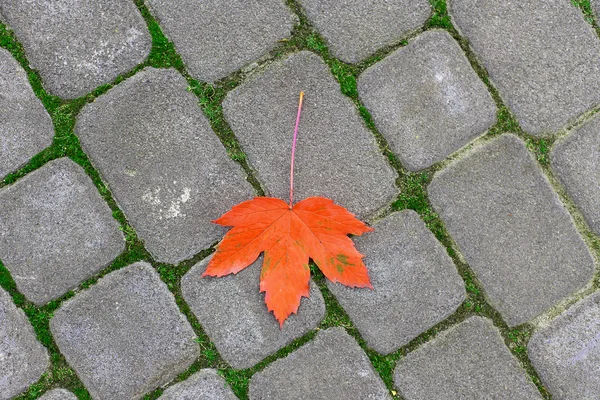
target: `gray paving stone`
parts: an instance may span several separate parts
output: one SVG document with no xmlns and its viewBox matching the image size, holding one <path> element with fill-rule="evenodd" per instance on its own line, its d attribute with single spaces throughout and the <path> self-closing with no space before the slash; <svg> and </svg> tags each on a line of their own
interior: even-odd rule
<svg viewBox="0 0 600 400">
<path fill-rule="evenodd" d="M 214 400 L 237 400 L 237 398 L 228 386 L 224 379 L 217 374 L 216 370 L 210 369 L 203 369 L 185 380 L 167 389 L 160 398 L 162 400 L 197 400 L 201 399 Z"/>
<path fill-rule="evenodd" d="M 600 15 L 600 0 L 590 0 L 591 6 L 597 17 Z"/>
<path fill-rule="evenodd" d="M 521 324 L 538 315 L 586 284 L 592 277 L 594 267 L 592 258 L 565 208 L 521 140 L 508 133 L 474 150 L 465 157 L 435 175 L 428 189 L 430 200 L 466 259 L 483 285 L 489 299 L 511 326 Z"/>
<path fill-rule="evenodd" d="M 600 293 L 597 292 L 573 306 L 553 321 L 549 325 L 534 333 L 528 345 L 528 354 L 537 372 L 554 399 L 559 400 L 581 399 L 590 400 L 600 398 L 600 382 L 598 378 L 598 365 L 600 365 L 600 349 L 597 344 L 600 339 Z"/>
<path fill-rule="evenodd" d="M 67 158 L 62 158 L 50 162 L 39 169 L 27 175 L 12 185 L 0 190 L 0 258 L 11 274 L 19 290 L 31 301 L 37 305 L 41 305 L 66 293 L 110 264 L 125 248 L 124 238 L 106 202 L 102 199 L 93 183 L 81 167 Z"/>
<path fill-rule="evenodd" d="M 126 0 L 60 0 L 54 1 L 34 0 L 30 1 L 10 0 L 1 0 L 0 7 L 3 21 L 13 29 L 19 41 L 23 44 L 27 57 L 33 68 L 38 69 L 49 92 L 64 98 L 73 98 L 85 95 L 98 86 L 109 82 L 144 61 L 150 51 L 151 39 L 145 22 L 133 2 Z"/>
<path fill-rule="evenodd" d="M 203 1 L 189 0 L 179 0 L 175 3 L 168 0 L 148 0 L 147 3 L 151 11 L 158 19 L 167 36 L 172 40 L 190 72 L 195 78 L 205 81 L 212 82 L 224 77 L 263 56 L 276 45 L 278 41 L 289 37 L 293 26 L 297 19 L 282 0 L 207 0 Z"/>
<path fill-rule="evenodd" d="M 461 399 L 528 400 L 542 398 L 534 385 L 505 345 L 499 332 L 489 320 L 479 317 L 473 317 L 442 333 L 431 341 L 399 360 L 395 371 L 394 380 L 399 392 L 408 400 L 426 399 L 431 400 Z"/>
<path fill-rule="evenodd" d="M 281 329 L 273 314 L 269 312 L 264 302 L 264 295 L 259 292 L 260 271 L 262 264 L 262 256 L 257 261 L 237 274 L 219 278 L 201 277 L 209 260 L 205 259 L 192 268 L 182 279 L 181 286 L 183 296 L 200 323 L 217 348 L 222 357 L 235 369 L 249 368 L 294 340 L 315 328 L 325 315 L 325 306 L 323 298 L 317 286 L 311 281 L 310 286 L 310 298 L 303 298 L 297 314 L 290 316 Z"/>
<path fill-rule="evenodd" d="M 199 350 L 192 327 L 178 308 L 173 296 L 150 265 L 144 262 L 138 262 L 127 267 L 108 274 L 93 286 L 64 303 L 55 313 L 50 322 L 50 329 L 61 352 L 95 400 L 137 399 L 147 392 L 167 383 L 189 367 L 199 355 Z"/>
<path fill-rule="evenodd" d="M 37 381 L 49 366 L 49 358 L 46 349 L 37 341 L 36 336 L 23 311 L 17 308 L 13 303 L 10 295 L 0 288 L 0 399 L 7 400 L 25 391 L 29 386 Z"/>
<path fill-rule="evenodd" d="M 424 0 L 400 0 L 391 2 L 371 0 L 299 0 L 305 11 L 308 18 L 325 38 L 332 53 L 337 57 L 347 62 L 355 63 L 367 57 L 380 48 L 397 43 L 410 32 L 420 27 L 430 16 L 431 8 L 428 2 Z"/>
<path fill-rule="evenodd" d="M 435 30 L 423 33 L 407 46 L 399 49 L 380 62 L 367 69 L 360 77 L 358 87 L 361 99 L 372 115 L 375 123 L 405 167 L 413 171 L 426 168 L 443 159 L 486 131 L 496 120 L 496 106 L 486 87 L 473 70 L 459 46 L 447 32 Z"/>
<path fill-rule="evenodd" d="M 258 170 L 258 178 L 265 184 L 271 195 L 285 199 L 289 199 L 289 167 L 293 132 L 297 111 L 299 92 L 303 90 L 305 94 L 296 150 L 294 199 L 298 201 L 309 196 L 327 196 L 362 217 L 373 213 L 393 199 L 396 193 L 394 182 L 396 175 L 380 152 L 372 134 L 367 130 L 350 99 L 341 94 L 338 84 L 320 58 L 311 52 L 304 51 L 294 55 L 273 66 L 261 75 L 242 85 L 228 94 L 223 104 L 225 115 L 254 168 Z"/>
<path fill-rule="evenodd" d="M 452 261 L 444 249 L 413 210 L 393 214 L 374 225 L 375 231 L 367 235 L 355 238 L 357 249 L 366 256 L 365 261 L 374 290 L 354 289 L 335 283 L 327 282 L 329 288 L 346 311 L 369 346 L 380 353 L 387 354 L 406 344 L 421 333 L 447 317 L 455 311 L 465 299 L 464 283 L 458 274 Z"/>
<path fill-rule="evenodd" d="M 7 50 L 0 48 L 0 179 L 12 171 L 16 170 L 28 162 L 30 158 L 52 144 L 54 131 L 51 119 L 40 101 L 33 92 L 28 80 L 26 73 Z"/>
<path fill-rule="evenodd" d="M 592 257 L 574 226 L 573 221 L 521 140 L 508 133 L 474 150 L 465 157 L 435 175 L 428 189 L 430 200 L 469 264 L 473 268 L 483 285 L 489 299 L 511 326 L 526 322 L 583 286 L 592 278 L 594 267 Z"/>
<path fill-rule="evenodd" d="M 600 119 L 596 118 L 590 122 L 572 133 L 565 139 L 556 144 L 551 154 L 551 161 L 554 172 L 559 179 L 565 186 L 569 195 L 583 214 L 587 222 L 596 233 L 600 235 Z"/>
<path fill-rule="evenodd" d="M 38 399 L 41 400 L 77 400 L 78 398 L 71 392 L 65 389 L 55 389 L 46 393 Z"/>
<path fill-rule="evenodd" d="M 457 28 L 467 39 L 489 73 L 492 81 L 525 130 L 535 135 L 541 135 L 561 129 L 576 117 L 600 103 L 600 43 L 592 26 L 585 21 L 582 12 L 568 1 L 556 0 L 494 1 L 467 0 L 451 0 L 449 4 L 451 16 Z"/>
<path fill-rule="evenodd" d="M 351 400 L 374 399 L 391 399 L 385 386 L 373 368 L 369 360 L 353 338 L 341 327 L 334 327 L 318 333 L 313 340 L 282 359 L 277 360 L 253 376 L 250 381 L 249 392 L 250 399 L 287 399 L 292 400 L 317 399 L 346 399 Z"/>
<path fill-rule="evenodd" d="M 234 205 L 253 196 L 253 190 L 246 181 L 242 169 L 228 157 L 226 151 L 197 105 L 196 97 L 187 91 L 187 81 L 174 70 L 147 68 L 117 86 L 83 109 L 79 116 L 76 131 L 81 140 L 82 146 L 109 185 L 116 200 L 152 254 L 161 261 L 175 263 L 191 257 L 220 239 L 227 230 L 211 222 Z"/>
</svg>

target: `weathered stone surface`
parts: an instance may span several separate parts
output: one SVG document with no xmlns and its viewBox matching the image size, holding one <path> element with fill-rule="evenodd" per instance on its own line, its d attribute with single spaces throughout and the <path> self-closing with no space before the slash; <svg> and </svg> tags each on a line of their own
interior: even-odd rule
<svg viewBox="0 0 600 400">
<path fill-rule="evenodd" d="M 258 59 L 275 46 L 279 40 L 289 37 L 293 26 L 298 19 L 281 0 L 207 0 L 203 1 L 189 0 L 179 0 L 175 2 L 167 0 L 148 0 L 148 5 L 151 11 L 158 19 L 167 36 L 172 40 L 191 74 L 198 79 L 210 82 L 220 79 Z"/>
<path fill-rule="evenodd" d="M 424 24 L 430 15 L 431 8 L 428 2 L 424 0 L 401 0 L 390 2 L 385 2 L 373 0 L 299 0 L 305 11 L 308 18 L 325 38 L 332 53 L 337 57 L 347 62 L 355 63 L 367 57 L 380 48 L 397 43 L 408 33 Z"/>
<path fill-rule="evenodd" d="M 45 393 L 41 398 L 40 396 L 39 400 L 76 400 L 79 398 L 69 391 L 65 389 L 55 389 Z"/>
<path fill-rule="evenodd" d="M 15 170 L 27 163 L 29 159 L 47 147 L 51 145 L 54 131 L 51 119 L 40 101 L 33 92 L 28 80 L 26 73 L 7 50 L 0 48 L 0 179 L 10 172 Z"/>
<path fill-rule="evenodd" d="M 11 185 L 0 190 L 0 258 L 10 272 L 19 290 L 33 303 L 41 305 L 64 294 L 105 267 L 124 250 L 125 244 L 123 236 L 106 203 L 101 197 L 93 183 L 81 167 L 67 158 L 62 158 L 50 162 Z"/>
<path fill-rule="evenodd" d="M 486 131 L 496 120 L 496 106 L 487 89 L 473 70 L 459 46 L 446 31 L 428 31 L 419 36 L 407 46 L 401 48 L 366 70 L 360 77 L 358 87 L 362 101 L 372 115 L 375 123 L 405 167 L 413 171 L 426 168 L 446 157 Z"/>
<path fill-rule="evenodd" d="M 600 16 L 600 0 L 591 0 L 590 2 L 593 10 L 598 18 L 599 14 Z"/>
<path fill-rule="evenodd" d="M 201 399 L 214 400 L 236 400 L 237 398 L 228 386 L 224 379 L 217 374 L 216 370 L 210 369 L 203 369 L 182 382 L 175 385 L 167 389 L 160 398 L 162 400 L 197 400 Z"/>
<path fill-rule="evenodd" d="M 175 263 L 191 257 L 217 241 L 227 230 L 210 222 L 235 204 L 252 197 L 253 192 L 240 167 L 231 160 L 198 106 L 196 97 L 187 91 L 187 81 L 174 70 L 147 68 L 114 88 L 83 109 L 79 116 L 76 131 L 81 140 L 82 146 L 109 185 L 116 199 L 150 252 L 160 261 Z"/>
<path fill-rule="evenodd" d="M 551 155 L 551 163 L 556 175 L 565 186 L 569 195 L 583 214 L 587 222 L 596 233 L 600 235 L 600 119 L 596 118 L 590 122 L 569 135 L 566 139 L 559 142 L 555 145 Z"/>
<path fill-rule="evenodd" d="M 476 273 L 492 303 L 511 326 L 526 322 L 583 286 L 592 278 L 594 268 L 592 257 L 574 226 L 573 221 L 521 140 L 508 133 L 474 150 L 465 157 L 435 175 L 428 188 L 429 196 L 435 209 L 444 221 L 449 232 L 458 245 L 466 260 Z"/>
<path fill-rule="evenodd" d="M 109 83 L 119 75 L 128 71 L 146 59 L 151 47 L 151 39 L 145 22 L 133 2 L 126 0 L 62 0 L 52 1 L 34 0 L 30 1 L 4 0 L 0 2 L 0 13 L 3 17 L 3 22 L 10 26 L 25 49 L 27 57 L 33 68 L 39 70 L 45 85 L 52 93 L 64 98 L 75 98 L 86 94 L 101 84 Z"/>
<path fill-rule="evenodd" d="M 371 214 L 391 200 L 395 194 L 394 182 L 396 175 L 380 152 L 374 138 L 364 125 L 351 100 L 341 94 L 338 84 L 323 61 L 314 54 L 306 51 L 294 55 L 271 67 L 263 74 L 237 88 L 228 94 L 223 104 L 225 115 L 253 166 L 258 170 L 258 177 L 266 186 L 271 195 L 285 199 L 289 198 L 289 168 L 293 129 L 296 117 L 299 92 L 303 90 L 305 95 L 296 151 L 294 199 L 298 201 L 309 196 L 327 196 L 362 217 Z"/>
<path fill-rule="evenodd" d="M 366 235 L 355 238 L 357 249 L 366 256 L 365 261 L 374 290 L 349 288 L 338 283 L 327 282 L 328 286 L 352 320 L 370 347 L 382 354 L 387 354 L 406 344 L 421 333 L 453 313 L 465 298 L 464 283 L 458 274 L 452 261 L 444 249 L 413 210 L 393 214 L 374 225 L 375 231 Z"/>
<path fill-rule="evenodd" d="M 369 360 L 353 338 L 348 335 L 342 327 L 336 327 L 319 332 L 313 340 L 287 356 L 272 363 L 262 371 L 258 372 L 251 378 L 249 390 L 249 399 L 287 399 L 291 400 L 318 399 L 346 399 L 350 400 L 369 399 L 379 400 L 386 399 L 391 399 L 385 386 L 373 368 Z"/>
<path fill-rule="evenodd" d="M 498 331 L 489 320 L 479 317 L 473 317 L 443 333 L 430 342 L 399 360 L 395 373 L 395 384 L 406 400 L 422 399 L 435 400 L 458 399 L 494 399 L 529 400 L 542 398 L 536 388 L 527 376 L 517 360 L 510 353 Z"/>
<path fill-rule="evenodd" d="M 38 380 L 42 374 L 49 366 L 49 358 L 46 349 L 37 341 L 36 336 L 23 311 L 17 308 L 13 303 L 10 295 L 0 288 L 0 399 L 6 400 L 21 393 Z"/>
<path fill-rule="evenodd" d="M 490 75 L 492 81 L 525 130 L 536 135 L 541 135 L 561 129 L 576 117 L 600 103 L 600 43 L 592 26 L 585 21 L 583 13 L 569 1 L 555 0 L 499 1 L 453 0 L 449 2 L 450 13 L 457 28 L 468 40 Z"/>
<path fill-rule="evenodd" d="M 190 366 L 199 354 L 199 350 L 192 327 L 178 308 L 172 295 L 151 266 L 144 262 L 138 262 L 120 270 L 110 273 L 89 289 L 85 290 L 63 304 L 50 321 L 50 328 L 59 348 L 84 384 L 94 399 L 118 400 L 123 399 L 137 399 L 147 392 L 167 383 Z"/>
<path fill-rule="evenodd" d="M 528 345 L 528 354 L 536 370 L 555 400 L 586 399 L 595 399 L 600 398 L 600 382 L 598 378 L 598 365 L 600 365 L 600 348 L 598 344 L 600 328 L 600 293 L 595 293 L 574 306 L 558 317 L 547 326 L 534 334 Z"/>
<path fill-rule="evenodd" d="M 310 282 L 310 298 L 303 298 L 297 314 L 290 316 L 281 329 L 273 314 L 268 311 L 264 301 L 264 295 L 259 292 L 260 271 L 262 264 L 262 257 L 238 274 L 219 278 L 201 277 L 208 262 L 208 258 L 196 265 L 182 278 L 181 287 L 183 296 L 200 323 L 217 348 L 222 357 L 235 369 L 249 368 L 287 344 L 316 327 L 325 315 L 325 307 L 323 297 L 314 283 Z"/>
</svg>

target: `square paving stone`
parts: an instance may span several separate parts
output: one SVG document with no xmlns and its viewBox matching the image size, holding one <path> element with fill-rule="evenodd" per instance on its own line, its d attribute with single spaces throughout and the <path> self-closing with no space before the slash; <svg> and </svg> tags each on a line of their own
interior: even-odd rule
<svg viewBox="0 0 600 400">
<path fill-rule="evenodd" d="M 10 172 L 14 171 L 24 165 L 35 155 L 52 144 L 54 129 L 51 119 L 40 101 L 33 92 L 26 73 L 7 50 L 0 48 L 0 179 Z"/>
<path fill-rule="evenodd" d="M 147 3 L 152 13 L 156 16 L 169 39 L 173 41 L 186 66 L 194 77 L 203 81 L 212 82 L 224 77 L 258 59 L 276 46 L 277 42 L 290 36 L 292 28 L 297 18 L 282 0 L 179 0 L 175 2 L 168 0 L 148 0 Z"/>
<path fill-rule="evenodd" d="M 318 333 L 313 340 L 282 359 L 277 360 L 253 376 L 250 381 L 249 392 L 250 399 L 322 400 L 334 399 L 355 400 L 371 399 L 375 400 L 392 399 L 383 382 L 373 368 L 368 358 L 352 337 L 341 327 L 334 327 Z"/>
<path fill-rule="evenodd" d="M 325 304 L 320 291 L 314 283 L 310 281 L 310 298 L 302 298 L 297 314 L 289 316 L 281 330 L 273 315 L 269 312 L 264 301 L 264 295 L 259 290 L 260 272 L 262 264 L 262 256 L 257 261 L 237 274 L 217 278 L 201 276 L 210 260 L 206 259 L 196 265 L 182 278 L 181 289 L 184 298 L 223 358 L 235 369 L 249 368 L 299 337 L 316 328 L 325 315 Z"/>
<path fill-rule="evenodd" d="M 358 88 L 362 101 L 371 114 L 376 125 L 398 155 L 403 165 L 413 171 L 426 168 L 443 159 L 486 131 L 496 120 L 496 106 L 486 87 L 473 70 L 459 46 L 447 32 L 435 30 L 423 33 L 408 45 L 397 50 L 386 58 L 366 70 L 359 78 Z"/>
<path fill-rule="evenodd" d="M 289 175 L 291 147 L 300 90 L 305 92 L 304 103 L 299 128 L 295 163 L 294 196 L 296 201 L 312 196 L 326 196 L 362 217 L 372 214 L 393 199 L 397 191 L 393 185 L 397 175 L 391 168 L 380 151 L 372 134 L 365 126 L 351 100 L 342 94 L 338 84 L 323 61 L 317 55 L 304 50 L 272 66 L 267 71 L 230 92 L 223 103 L 225 116 L 247 155 L 251 164 L 258 172 L 258 179 L 262 181 L 271 195 L 288 200 L 289 196 Z"/>
<path fill-rule="evenodd" d="M 64 98 L 73 98 L 83 96 L 101 84 L 108 83 L 145 60 L 151 50 L 151 39 L 144 20 L 133 2 L 128 0 L 56 0 L 52 1 L 40 0 L 23 1 L 19 0 L 1 0 L 0 5 L 0 13 L 3 17 L 3 22 L 10 26 L 23 46 L 27 57 L 33 68 L 39 70 L 45 85 L 52 93 Z"/>
<path fill-rule="evenodd" d="M 413 210 L 392 214 L 374 225 L 375 232 L 354 239 L 358 250 L 366 256 L 365 261 L 374 290 L 349 288 L 338 283 L 327 282 L 329 288 L 346 311 L 370 347 L 382 354 L 387 354 L 406 344 L 421 333 L 430 328 L 450 315 L 461 305 L 466 296 L 463 282 L 458 274 L 452 261 L 444 249 Z"/>
<path fill-rule="evenodd" d="M 535 135 L 541 135 L 561 129 L 581 114 L 600 103 L 600 42 L 592 26 L 584 20 L 584 16 L 577 6 L 562 0 L 524 0 L 518 1 L 450 0 L 449 12 L 459 32 L 468 39 L 470 44 L 489 74 L 492 81 L 525 130 Z"/>
<path fill-rule="evenodd" d="M 600 117 L 595 119 L 573 132 L 565 139 L 556 144 L 551 154 L 551 164 L 556 175 L 566 188 L 569 195 L 583 214 L 586 221 L 595 232 L 600 235 Z"/>
<path fill-rule="evenodd" d="M 49 358 L 46 349 L 38 342 L 35 334 L 24 312 L 15 306 L 10 295 L 0 288 L 0 399 L 6 400 L 21 393 L 38 380 L 49 366 Z"/>
<path fill-rule="evenodd" d="M 407 34 L 423 25 L 430 15 L 432 9 L 426 0 L 404 0 L 388 1 L 366 0 L 299 0 L 309 20 L 326 39 L 332 54 L 346 62 L 355 63 L 374 53 L 377 49 L 397 43 Z"/>
<path fill-rule="evenodd" d="M 399 360 L 395 371 L 394 380 L 397 387 L 406 400 L 489 399 L 502 400 L 506 399 L 517 400 L 543 399 L 520 365 L 507 348 L 499 332 L 489 320 L 479 317 L 472 317 L 460 324 L 440 334 L 431 341 Z"/>
<path fill-rule="evenodd" d="M 598 344 L 600 340 L 600 293 L 597 292 L 573 306 L 553 321 L 549 325 L 534 333 L 528 345 L 528 354 L 543 383 L 555 400 L 587 399 L 591 400 L 600 398 L 600 381 L 597 376 L 600 364 L 600 348 Z"/>
<path fill-rule="evenodd" d="M 80 378 L 94 400 L 138 399 L 147 392 L 167 383 L 189 367 L 199 355 L 199 349 L 193 329 L 183 314 L 178 309 L 173 296 L 150 265 L 144 262 L 139 262 L 107 275 L 89 289 L 85 290 L 63 304 L 55 313 L 50 322 L 50 329 L 61 352 Z"/>
<path fill-rule="evenodd" d="M 210 222 L 238 203 L 252 197 L 254 193 L 241 168 L 229 158 L 224 147 L 215 134 L 197 104 L 197 98 L 189 92 L 186 80 L 175 70 L 147 68 L 123 82 L 85 107 L 79 115 L 76 132 L 84 149 L 107 182 L 117 202 L 153 256 L 163 262 L 176 263 L 189 258 L 211 245 L 225 234 L 226 229 Z"/>
<path fill-rule="evenodd" d="M 435 175 L 428 189 L 430 199 L 465 258 L 476 274 L 493 306 L 497 308 L 510 326 L 521 324 L 543 312 L 567 296 L 584 286 L 592 277 L 594 269 L 593 260 L 570 216 L 522 141 L 513 135 L 506 134 L 474 150 Z"/>
<path fill-rule="evenodd" d="M 69 391 L 65 389 L 55 389 L 46 393 L 38 399 L 41 400 L 76 400 L 79 398 Z"/>
<path fill-rule="evenodd" d="M 216 370 L 210 369 L 203 369 L 182 382 L 168 388 L 159 399 L 164 400 L 199 400 L 203 399 L 210 400 L 237 400 L 237 398 L 233 393 L 223 378 L 217 374 Z"/>
<path fill-rule="evenodd" d="M 0 190 L 0 258 L 11 274 L 20 292 L 37 305 L 42 305 L 77 287 L 80 283 L 102 270 L 125 249 L 124 237 L 106 202 L 102 199 L 93 183 L 82 168 L 68 158 L 61 158 L 50 162 L 11 185 Z"/>
</svg>

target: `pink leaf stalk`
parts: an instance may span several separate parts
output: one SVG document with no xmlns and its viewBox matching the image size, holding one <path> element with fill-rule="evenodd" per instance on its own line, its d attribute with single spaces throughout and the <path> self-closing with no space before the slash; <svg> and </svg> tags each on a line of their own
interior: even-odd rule
<svg viewBox="0 0 600 400">
<path fill-rule="evenodd" d="M 295 151 L 297 139 L 298 130 L 302 107 L 304 94 L 302 90 L 300 93 L 298 109 L 293 138 L 292 150 L 291 155 L 290 181 L 290 189 L 289 204 L 290 210 L 293 206 L 293 190 L 294 186 L 293 182 L 294 174 L 294 169 Z"/>
</svg>

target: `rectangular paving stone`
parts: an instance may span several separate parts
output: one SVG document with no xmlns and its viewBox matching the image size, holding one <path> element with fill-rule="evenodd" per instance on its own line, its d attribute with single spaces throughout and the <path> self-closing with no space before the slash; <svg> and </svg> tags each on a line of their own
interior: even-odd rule
<svg viewBox="0 0 600 400">
<path fill-rule="evenodd" d="M 0 179 L 9 173 L 16 170 L 25 164 L 35 155 L 52 144 L 54 129 L 51 119 L 39 99 L 35 96 L 28 80 L 27 74 L 7 50 L 0 47 Z"/>
<path fill-rule="evenodd" d="M 387 1 L 365 0 L 299 0 L 309 20 L 325 38 L 333 55 L 349 63 L 355 63 L 362 60 L 381 48 L 397 43 L 407 34 L 423 25 L 430 16 L 431 8 L 427 0 L 405 0 Z"/>
<path fill-rule="evenodd" d="M 600 235 L 600 119 L 596 118 L 568 135 L 567 138 L 556 143 L 551 154 L 551 164 L 555 174 L 566 188 L 567 192 L 584 216 L 586 221 L 595 232 Z"/>
<path fill-rule="evenodd" d="M 147 262 L 138 262 L 129 266 L 106 275 L 98 283 L 64 303 L 55 313 L 50 322 L 50 328 L 59 349 L 85 386 L 94 400 L 120 400 L 139 399 L 147 392 L 167 383 L 189 367 L 200 354 L 194 331 L 184 315 L 179 311 L 174 298 L 158 275 Z"/>
<path fill-rule="evenodd" d="M 269 312 L 259 288 L 260 274 L 262 263 L 262 257 L 238 274 L 219 278 L 201 277 L 208 263 L 208 258 L 197 264 L 182 278 L 181 287 L 183 297 L 207 334 L 216 346 L 221 356 L 235 369 L 249 368 L 299 337 L 316 328 L 325 315 L 325 304 L 320 291 L 314 283 L 310 281 L 310 298 L 302 298 L 297 314 L 289 316 L 281 330 L 273 314 Z"/>
<path fill-rule="evenodd" d="M 557 0 L 523 0 L 519 1 L 501 0 L 492 1 L 472 0 L 450 0 L 449 12 L 456 27 L 467 39 L 489 74 L 493 83 L 524 129 L 528 132 L 538 136 L 561 129 L 581 114 L 600 103 L 600 42 L 592 26 L 584 20 L 583 13 L 569 1 Z"/>
<path fill-rule="evenodd" d="M 393 214 L 373 225 L 375 231 L 367 235 L 355 238 L 356 247 L 365 257 L 365 261 L 374 290 L 356 289 L 327 281 L 328 286 L 352 320 L 369 346 L 380 353 L 387 354 L 396 350 L 453 313 L 465 299 L 464 283 L 458 274 L 452 261 L 444 249 L 413 210 Z"/>
<path fill-rule="evenodd" d="M 275 399 L 299 400 L 312 399 L 341 399 L 356 400 L 371 399 L 375 400 L 392 399 L 385 386 L 373 368 L 368 358 L 352 337 L 341 327 L 334 327 L 318 333 L 313 340 L 290 354 L 284 358 L 277 360 L 252 376 L 249 388 L 249 396 L 250 400 Z"/>
<path fill-rule="evenodd" d="M 128 71 L 145 60 L 151 50 L 151 39 L 144 20 L 133 2 L 126 0 L 33 0 L 29 1 L 13 0 L 1 0 L 0 5 L 0 13 L 4 22 L 12 28 L 21 44 L 32 67 L 40 72 L 45 86 L 53 94 L 65 98 L 73 98 L 83 96 L 98 86 L 112 81 L 118 76 Z"/>
<path fill-rule="evenodd" d="M 496 106 L 486 87 L 473 70 L 461 49 L 451 36 L 446 31 L 434 30 L 423 33 L 408 45 L 397 50 L 362 73 L 358 82 L 358 88 L 361 99 L 371 114 L 376 125 L 406 168 L 412 171 L 426 168 L 443 159 L 486 131 L 496 120 Z"/>
<path fill-rule="evenodd" d="M 600 381 L 598 377 L 598 365 L 600 365 L 600 348 L 598 344 L 600 340 L 600 293 L 596 292 L 578 303 L 559 316 L 547 326 L 534 333 L 528 345 L 528 354 L 543 383 L 548 389 L 553 399 L 559 400 L 582 399 L 600 399 Z"/>
<path fill-rule="evenodd" d="M 39 400 L 77 400 L 78 398 L 71 392 L 65 389 L 54 389 L 50 391 L 45 393 L 44 395 L 39 398 Z"/>
<path fill-rule="evenodd" d="M 125 248 L 124 237 L 109 207 L 99 194 L 96 187 L 83 169 L 68 158 L 61 158 L 48 163 L 0 191 L 0 258 L 11 274 L 20 292 L 36 305 L 42 305 L 77 287 L 81 283 L 94 275 L 111 263 Z"/>
<path fill-rule="evenodd" d="M 225 234 L 226 229 L 211 222 L 236 204 L 253 196 L 252 187 L 246 181 L 242 169 L 231 160 L 197 104 L 197 98 L 189 92 L 186 80 L 175 70 L 146 68 L 109 91 L 84 108 L 79 115 L 76 130 L 83 148 L 108 184 L 116 200 L 152 255 L 162 262 L 176 263 L 189 258 L 211 245 Z"/>
<path fill-rule="evenodd" d="M 509 326 L 521 324 L 536 316 L 585 285 L 592 278 L 594 267 L 593 260 L 570 216 L 522 141 L 512 134 L 506 134 L 474 150 L 435 175 L 427 190 L 434 208 L 439 214 L 469 265 L 473 268 L 493 306 L 502 314 Z"/>
<path fill-rule="evenodd" d="M 394 375 L 394 381 L 402 396 L 407 400 L 485 399 L 503 400 L 505 399 L 522 400 L 543 399 L 520 365 L 507 348 L 499 332 L 489 320 L 479 317 L 472 317 L 440 334 L 431 341 L 399 360 Z"/>
<path fill-rule="evenodd" d="M 168 0 L 148 0 L 147 3 L 152 13 L 158 20 L 165 33 L 174 44 L 191 74 L 202 81 L 213 82 L 229 75 L 263 56 L 276 46 L 277 42 L 290 36 L 293 25 L 297 22 L 297 18 L 282 0 L 179 0 L 175 2 Z"/>
<path fill-rule="evenodd" d="M 237 400 L 237 398 L 233 393 L 223 378 L 219 376 L 216 370 L 212 369 L 203 369 L 188 378 L 184 381 L 170 387 L 160 396 L 160 400 L 199 400 L 203 399 L 210 400 Z"/>
<path fill-rule="evenodd" d="M 7 400 L 23 392 L 31 385 L 37 381 L 50 365 L 47 350 L 39 343 L 33 330 L 24 312 L 15 306 L 10 295 L 0 288 L 0 400 Z"/>
<path fill-rule="evenodd" d="M 304 103 L 299 129 L 295 163 L 294 197 L 296 201 L 312 196 L 323 196 L 328 197 L 362 217 L 372 214 L 392 200 L 397 192 L 394 186 L 396 175 L 381 153 L 372 134 L 364 125 L 352 101 L 341 93 L 339 86 L 326 65 L 317 55 L 307 51 L 303 51 L 273 65 L 262 74 L 246 82 L 228 94 L 223 104 L 225 116 L 246 153 L 251 164 L 258 172 L 258 179 L 262 181 L 271 195 L 288 200 L 289 196 L 289 171 L 293 132 L 297 111 L 299 92 L 305 91 Z"/>
</svg>

